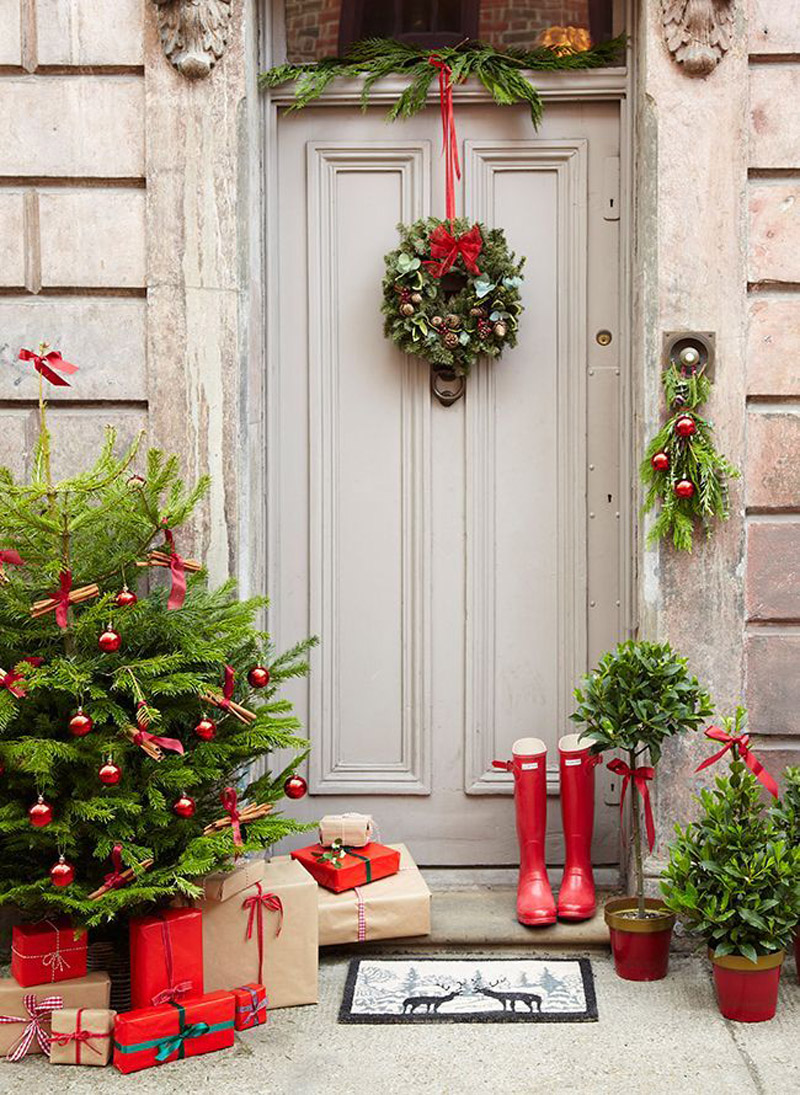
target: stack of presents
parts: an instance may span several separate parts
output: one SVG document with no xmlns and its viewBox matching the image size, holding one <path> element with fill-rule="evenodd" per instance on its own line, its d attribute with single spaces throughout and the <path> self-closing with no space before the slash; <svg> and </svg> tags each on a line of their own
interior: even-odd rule
<svg viewBox="0 0 800 1095">
<path fill-rule="evenodd" d="M 204 878 L 204 896 L 191 907 L 174 907 L 130 921 L 131 1010 L 117 1013 L 109 1008 L 111 983 L 107 972 L 87 972 L 87 932 L 61 920 L 23 924 L 13 927 L 11 977 L 0 979 L 0 1051 L 12 1062 L 34 1053 L 48 1054 L 51 1063 L 103 1066 L 112 1062 L 123 1074 L 232 1046 L 235 1033 L 265 1024 L 268 1010 L 318 1002 L 318 947 L 429 934 L 431 893 L 404 845 L 385 846 L 373 840 L 372 819 L 365 815 L 347 814 L 322 818 L 319 843 L 285 856 L 241 861 L 231 870 Z"/>
</svg>

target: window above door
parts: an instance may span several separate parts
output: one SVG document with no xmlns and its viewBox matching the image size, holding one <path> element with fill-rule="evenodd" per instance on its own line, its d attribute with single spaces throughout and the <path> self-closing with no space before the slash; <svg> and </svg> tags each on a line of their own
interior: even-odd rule
<svg viewBox="0 0 800 1095">
<path fill-rule="evenodd" d="M 354 42 L 371 37 L 392 38 L 431 48 L 456 45 L 467 38 L 484 41 L 498 49 L 513 47 L 532 48 L 539 44 L 557 44 L 566 41 L 579 50 L 605 40 L 623 31 L 624 0 L 281 0 L 284 9 L 285 57 L 275 58 L 296 63 L 311 62 L 341 53 Z"/>
</svg>

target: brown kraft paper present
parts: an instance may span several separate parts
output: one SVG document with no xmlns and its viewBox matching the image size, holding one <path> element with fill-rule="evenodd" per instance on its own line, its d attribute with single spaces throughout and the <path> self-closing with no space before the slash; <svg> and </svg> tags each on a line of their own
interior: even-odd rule
<svg viewBox="0 0 800 1095">
<path fill-rule="evenodd" d="M 374 822 L 371 816 L 357 813 L 347 813 L 336 815 L 326 815 L 319 821 L 319 843 L 326 847 L 331 845 L 337 840 L 346 846 L 357 848 L 364 846 L 372 841 L 374 832 Z"/>
<path fill-rule="evenodd" d="M 64 1008 L 84 1008 L 108 1009 L 110 993 L 110 978 L 106 972 L 93 972 L 81 977 L 35 987 L 22 987 L 12 978 L 0 978 L 0 1016 L 9 1016 L 18 1021 L 0 1022 L 0 1056 L 13 1055 L 17 1046 L 31 1034 L 29 1045 L 23 1055 L 44 1053 L 31 1022 L 38 1026 L 46 1043 L 50 1041 L 51 1025 L 49 1017 L 39 1019 L 37 1023 L 26 1006 L 25 997 L 35 996 L 34 1007 L 48 998 L 59 997 Z"/>
<path fill-rule="evenodd" d="M 352 890 L 335 893 L 320 887 L 318 891 L 319 913 L 319 946 L 426 935 L 430 933 L 430 891 L 408 850 L 403 844 L 388 846 L 400 851 L 400 865 L 398 873 Z"/>
<path fill-rule="evenodd" d="M 265 986 L 270 1009 L 316 1003 L 318 999 L 318 933 L 317 884 L 303 868 L 286 856 L 268 861 L 251 859 L 231 872 L 208 876 L 204 881 L 205 899 L 197 904 L 203 911 L 204 978 L 206 991 L 232 990 L 246 983 L 257 982 Z M 262 947 L 259 956 L 259 923 Z"/>
<path fill-rule="evenodd" d="M 50 1052 L 50 1064 L 62 1064 L 104 1066 L 110 1061 L 113 1044 L 113 1035 L 116 1012 L 111 1009 L 81 1008 L 63 1008 L 53 1012 L 51 1024 L 52 1028 L 52 1040 Z"/>
</svg>

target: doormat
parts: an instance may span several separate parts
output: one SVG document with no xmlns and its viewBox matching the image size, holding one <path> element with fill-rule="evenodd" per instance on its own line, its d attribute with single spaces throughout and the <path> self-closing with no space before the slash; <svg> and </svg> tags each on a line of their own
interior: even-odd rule
<svg viewBox="0 0 800 1095">
<path fill-rule="evenodd" d="M 587 958 L 488 959 L 414 958 L 399 959 L 353 959 L 350 964 L 339 1019 L 340 1023 L 380 1024 L 385 1023 L 531 1022 L 575 1022 L 598 1021 L 593 972 Z"/>
</svg>

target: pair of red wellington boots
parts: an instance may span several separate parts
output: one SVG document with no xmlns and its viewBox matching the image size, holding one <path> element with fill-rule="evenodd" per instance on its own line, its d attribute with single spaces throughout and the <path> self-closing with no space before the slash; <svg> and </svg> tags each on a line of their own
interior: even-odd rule
<svg viewBox="0 0 800 1095">
<path fill-rule="evenodd" d="M 591 861 L 591 849 L 594 809 L 594 769 L 601 757 L 590 755 L 589 747 L 579 745 L 579 735 L 573 734 L 560 738 L 559 746 L 561 804 L 566 853 L 564 872 L 557 905 L 552 894 L 545 863 L 545 845 L 547 809 L 546 745 L 538 738 L 523 738 L 513 744 L 511 761 L 495 761 L 493 766 L 513 772 L 517 830 L 520 853 L 520 868 L 517 898 L 517 918 L 524 925 L 546 925 L 555 923 L 557 918 L 577 921 L 590 918 L 596 910 L 595 890 Z"/>
</svg>

